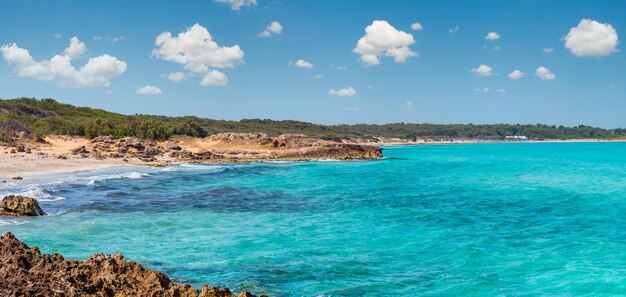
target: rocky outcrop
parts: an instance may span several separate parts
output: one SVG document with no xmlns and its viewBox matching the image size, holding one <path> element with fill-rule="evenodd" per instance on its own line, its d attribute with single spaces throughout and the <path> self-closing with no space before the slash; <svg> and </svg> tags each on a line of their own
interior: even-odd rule
<svg viewBox="0 0 626 297">
<path fill-rule="evenodd" d="M 0 215 L 13 216 L 21 217 L 22 216 L 37 216 L 46 215 L 40 207 L 37 200 L 33 198 L 23 196 L 15 195 L 8 195 L 3 198 L 0 204 Z"/>
<path fill-rule="evenodd" d="M 231 142 L 235 142 L 239 144 L 266 144 L 271 142 L 271 139 L 268 134 L 264 133 L 234 133 L 220 133 L 208 136 L 207 140 L 215 142 L 222 142 L 226 143 Z"/>
<path fill-rule="evenodd" d="M 245 291 L 235 296 L 228 288 L 220 289 L 203 285 L 201 292 L 186 284 L 178 284 L 171 281 L 165 274 L 142 267 L 139 263 L 128 261 L 120 254 L 111 255 L 97 254 L 81 261 L 64 259 L 60 254 L 41 254 L 38 248 L 30 248 L 10 233 L 6 233 L 0 240 L 0 287 L 0 296 L 130 296 L 169 296 L 192 297 L 256 297 Z"/>
<path fill-rule="evenodd" d="M 320 159 L 355 160 L 377 159 L 382 157 L 382 151 L 379 147 L 358 145 L 360 144 L 324 140 L 300 134 L 286 134 L 272 137 L 264 133 L 220 133 L 203 138 L 178 138 L 174 140 L 161 142 L 142 140 L 132 137 L 128 137 L 117 139 L 111 136 L 102 136 L 94 138 L 89 144 L 77 147 L 71 151 L 71 155 L 77 157 L 102 159 L 111 158 L 127 160 L 138 160 L 149 163 L 164 162 L 214 163 L 233 162 L 247 162 L 269 160 L 283 160 L 300 161 Z"/>
<path fill-rule="evenodd" d="M 157 161 L 157 156 L 161 156 L 165 149 L 153 141 L 142 140 L 134 137 L 126 137 L 117 139 L 111 136 L 100 136 L 91 140 L 89 147 L 84 146 L 76 148 L 72 150 L 72 155 L 79 155 L 84 158 L 92 157 L 97 159 L 114 158 L 121 158 L 126 159 L 135 158 L 147 162 L 152 162 Z"/>
</svg>

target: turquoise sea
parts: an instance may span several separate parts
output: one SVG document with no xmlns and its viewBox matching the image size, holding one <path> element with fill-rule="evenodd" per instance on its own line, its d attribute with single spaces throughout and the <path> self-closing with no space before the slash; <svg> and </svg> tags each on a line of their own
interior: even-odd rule
<svg viewBox="0 0 626 297">
<path fill-rule="evenodd" d="M 349 162 L 328 161 L 210 165 L 185 165 L 166 168 L 128 167 L 66 175 L 41 176 L 31 181 L 0 183 L 0 194 L 23 193 L 40 199 L 42 207 L 50 216 L 21 219 L 0 217 L 0 232 L 12 231 L 20 239 L 46 253 L 59 252 L 68 258 L 83 259 L 96 252 L 114 253 L 121 252 L 130 259 L 166 273 L 177 282 L 186 282 L 198 287 L 203 283 L 276 296 L 324 296 L 585 295 L 626 294 L 626 143 L 508 143 L 504 144 L 433 145 L 384 148 L 384 160 Z"/>
</svg>

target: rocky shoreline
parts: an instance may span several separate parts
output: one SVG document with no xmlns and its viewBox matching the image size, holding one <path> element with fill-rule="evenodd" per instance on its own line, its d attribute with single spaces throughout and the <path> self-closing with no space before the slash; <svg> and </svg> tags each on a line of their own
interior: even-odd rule
<svg viewBox="0 0 626 297">
<path fill-rule="evenodd" d="M 264 133 L 220 133 L 203 138 L 181 137 L 164 141 L 143 140 L 132 137 L 116 138 L 112 136 L 100 136 L 90 140 L 67 136 L 52 136 L 47 139 L 48 144 L 30 143 L 18 143 L 4 149 L 4 153 L 12 157 L 24 156 L 33 154 L 42 158 L 75 159 L 116 160 L 132 164 L 153 165 L 166 165 L 172 163 L 217 163 L 267 161 L 275 160 L 284 161 L 302 161 L 320 159 L 351 160 L 362 160 L 377 159 L 382 157 L 382 151 L 379 147 L 339 141 L 330 141 L 299 134 L 286 134 L 272 137 Z"/>
<path fill-rule="evenodd" d="M 41 254 L 37 247 L 31 248 L 19 240 L 11 233 L 7 232 L 4 236 L 0 237 L 0 290 L 0 296 L 121 296 L 169 296 L 192 297 L 256 297 L 245 290 L 235 296 L 228 288 L 219 288 L 203 285 L 200 291 L 187 284 L 179 284 L 172 281 L 163 273 L 144 268 L 138 263 L 126 260 L 122 254 L 107 255 L 97 254 L 80 261 L 64 259 L 60 254 Z"/>
</svg>

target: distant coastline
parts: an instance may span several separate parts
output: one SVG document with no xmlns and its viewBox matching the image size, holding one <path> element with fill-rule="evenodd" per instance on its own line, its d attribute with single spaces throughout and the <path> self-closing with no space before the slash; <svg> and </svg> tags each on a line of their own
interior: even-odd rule
<svg viewBox="0 0 626 297">
<path fill-rule="evenodd" d="M 478 144 L 501 143 L 597 143 L 626 142 L 626 139 L 622 138 L 617 139 L 605 139 L 599 138 L 597 139 L 589 138 L 583 139 L 555 139 L 533 140 L 496 140 L 474 139 L 465 139 L 443 140 L 420 139 L 416 141 L 398 139 L 394 140 L 385 140 L 377 142 L 356 142 L 361 145 L 380 146 L 395 146 L 418 145 L 456 144 Z"/>
</svg>

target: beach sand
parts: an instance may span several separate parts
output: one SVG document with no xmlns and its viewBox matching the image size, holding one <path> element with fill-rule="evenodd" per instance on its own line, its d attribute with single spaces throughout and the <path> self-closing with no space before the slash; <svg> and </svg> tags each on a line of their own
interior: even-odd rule
<svg viewBox="0 0 626 297">
<path fill-rule="evenodd" d="M 97 169 L 118 166 L 124 166 L 128 164 L 118 160 L 71 159 L 60 159 L 50 156 L 41 156 L 30 154 L 18 154 L 20 155 L 2 153 L 0 156 L 0 180 L 10 179 L 17 176 L 25 178 L 36 175 L 44 174 L 67 173 Z"/>
<path fill-rule="evenodd" d="M 62 159 L 54 156 L 69 154 L 71 149 L 85 144 L 90 140 L 76 137 L 55 136 L 46 139 L 49 144 L 42 144 L 26 143 L 26 146 L 33 149 L 31 153 L 11 153 L 12 147 L 0 146 L 0 180 L 12 178 L 18 176 L 25 178 L 36 175 L 45 174 L 67 173 L 105 168 L 117 166 L 125 166 L 129 164 L 120 160 L 110 159 L 103 160 L 74 158 Z"/>
</svg>

